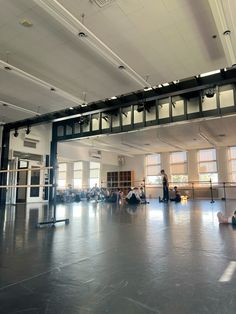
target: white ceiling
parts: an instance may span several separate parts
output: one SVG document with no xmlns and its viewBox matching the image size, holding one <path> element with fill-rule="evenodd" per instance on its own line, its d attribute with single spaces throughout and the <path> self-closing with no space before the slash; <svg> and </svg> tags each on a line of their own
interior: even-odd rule
<svg viewBox="0 0 236 314">
<path fill-rule="evenodd" d="M 39 5 L 42 2 L 55 4 L 55 0 L 0 0 L 0 59 L 37 78 L 44 81 L 50 86 L 55 87 L 56 93 L 14 73 L 0 68 L 0 101 L 12 104 L 10 108 L 0 105 L 0 122 L 8 122 L 69 107 L 75 106 L 75 102 L 67 95 L 88 102 L 98 100 L 140 89 L 140 85 L 127 74 L 109 62 L 96 50 L 86 45 L 85 40 L 72 33 Z M 63 5 L 64 9 L 85 25 L 103 44 L 107 46 L 145 81 L 149 84 L 154 85 L 179 79 L 221 68 L 229 65 L 227 54 L 220 29 L 210 3 L 218 0 L 114 0 L 108 5 L 101 8 L 92 0 L 59 0 L 56 6 Z M 232 10 L 229 22 L 233 36 L 235 31 L 236 13 Z M 33 23 L 33 27 L 23 27 L 19 22 L 25 19 Z M 68 94 L 64 95 L 56 91 L 60 90 Z M 21 111 L 21 107 L 33 112 Z M 226 1 L 231 4 L 233 9 L 233 0 Z M 218 37 L 213 39 L 213 34 Z"/>
<path fill-rule="evenodd" d="M 92 0 L 0 0 L 0 59 L 11 67 L 16 67 L 16 71 L 5 70 L 0 61 L 0 122 L 10 122 L 70 107 L 81 103 L 99 100 L 137 90 L 146 85 L 156 85 L 230 66 L 235 63 L 236 47 L 236 15 L 235 0 L 114 0 L 108 5 L 101 8 Z M 205 147 L 215 145 L 228 145 L 235 144 L 233 137 L 235 131 L 235 117 L 222 118 L 220 133 L 218 129 L 218 120 L 211 120 L 198 123 L 163 127 L 145 131 L 81 141 L 80 144 L 106 150 L 112 149 L 114 142 L 121 153 L 132 154 L 143 153 Z M 53 5 L 69 22 L 69 28 L 55 18 L 55 12 L 50 12 L 41 7 L 42 3 Z M 110 59 L 111 55 L 117 62 L 125 64 L 127 71 L 121 71 Z M 95 38 L 95 42 L 103 51 L 93 48 L 85 43 Z M 24 27 L 20 23 L 24 19 L 32 23 L 33 27 Z M 80 38 L 77 34 L 82 31 L 88 34 L 88 38 Z M 231 36 L 224 36 L 222 32 L 230 28 Z M 22 70 L 31 79 L 19 74 Z M 210 141 L 198 134 L 205 134 Z M 69 30 L 75 28 L 75 34 Z M 225 137 L 218 136 L 226 133 Z M 51 91 L 52 86 L 56 91 Z"/>
</svg>

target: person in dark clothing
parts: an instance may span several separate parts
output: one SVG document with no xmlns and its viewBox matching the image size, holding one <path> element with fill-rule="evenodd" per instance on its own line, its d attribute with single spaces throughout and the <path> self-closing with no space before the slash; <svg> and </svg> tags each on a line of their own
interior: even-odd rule
<svg viewBox="0 0 236 314">
<path fill-rule="evenodd" d="M 175 203 L 181 202 L 181 195 L 177 188 L 177 186 L 174 187 L 175 197 L 170 199 L 172 201 L 177 202 Z"/>
<path fill-rule="evenodd" d="M 133 190 L 130 190 L 126 197 L 126 199 L 127 203 L 131 205 L 132 204 L 139 204 L 141 201 L 138 190 L 138 188 L 134 188 Z"/>
<path fill-rule="evenodd" d="M 162 177 L 163 193 L 163 199 L 160 201 L 164 202 L 168 202 L 169 200 L 169 187 L 168 178 L 167 174 L 166 174 L 164 169 L 162 169 L 161 172 Z"/>
<path fill-rule="evenodd" d="M 233 216 L 227 217 L 226 217 L 221 213 L 223 212 L 218 212 L 217 215 L 218 219 L 220 224 L 229 224 L 236 225 L 236 212 L 235 210 Z"/>
</svg>

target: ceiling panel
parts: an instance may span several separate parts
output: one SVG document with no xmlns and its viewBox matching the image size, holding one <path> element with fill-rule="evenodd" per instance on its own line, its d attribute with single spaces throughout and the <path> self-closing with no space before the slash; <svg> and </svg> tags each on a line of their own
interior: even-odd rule
<svg viewBox="0 0 236 314">
<path fill-rule="evenodd" d="M 89 29 L 106 45 L 143 78 L 153 85 L 187 77 L 201 73 L 225 67 L 227 63 L 219 36 L 213 40 L 212 35 L 218 33 L 208 1 L 202 0 L 195 1 L 191 0 L 116 0 L 101 9 L 91 0 L 58 0 L 63 6 Z M 85 44 L 86 40 L 70 33 L 67 29 L 48 13 L 37 5 L 37 1 L 20 0 L 0 0 L 0 58 L 50 84 L 59 88 L 72 95 L 90 102 L 133 91 L 140 89 L 140 85 L 126 74 L 106 60 L 98 51 Z M 33 90 L 29 92 L 28 84 L 17 82 L 18 87 L 11 91 L 8 79 L 0 74 L 3 83 L 0 89 L 0 99 L 7 101 L 14 101 L 20 106 L 24 105 L 33 110 L 41 104 L 42 112 L 55 109 L 55 101 L 50 93 L 39 93 Z M 56 108 L 68 107 L 69 102 L 62 98 L 58 98 Z M 33 23 L 33 27 L 27 28 L 18 23 L 23 19 L 27 19 Z M 15 118 L 13 114 L 8 117 L 11 121 Z"/>
</svg>

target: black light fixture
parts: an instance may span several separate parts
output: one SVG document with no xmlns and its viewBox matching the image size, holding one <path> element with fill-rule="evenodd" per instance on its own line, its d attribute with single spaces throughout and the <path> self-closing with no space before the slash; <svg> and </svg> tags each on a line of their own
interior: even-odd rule
<svg viewBox="0 0 236 314">
<path fill-rule="evenodd" d="M 139 113 L 144 111 L 145 108 L 144 103 L 140 103 L 142 104 L 138 104 L 137 108 L 137 112 L 139 112 Z"/>
<path fill-rule="evenodd" d="M 25 132 L 27 136 L 29 133 L 30 135 L 31 130 L 30 126 L 28 125 Z"/>
<path fill-rule="evenodd" d="M 205 96 L 208 98 L 213 98 L 215 94 L 216 90 L 215 92 L 215 87 L 210 87 L 212 88 L 207 88 L 209 89 L 205 90 Z"/>
<path fill-rule="evenodd" d="M 19 133 L 17 128 L 15 128 L 15 130 L 13 134 L 14 137 L 18 137 Z"/>
<path fill-rule="evenodd" d="M 152 108 L 152 103 L 150 102 L 144 102 L 137 105 L 137 112 L 139 112 L 139 113 L 144 111 L 145 110 L 148 112 L 150 112 L 151 106 Z"/>
<path fill-rule="evenodd" d="M 81 116 L 80 118 L 79 116 L 78 123 L 80 125 L 84 125 L 89 123 L 89 118 L 86 116 Z"/>
</svg>

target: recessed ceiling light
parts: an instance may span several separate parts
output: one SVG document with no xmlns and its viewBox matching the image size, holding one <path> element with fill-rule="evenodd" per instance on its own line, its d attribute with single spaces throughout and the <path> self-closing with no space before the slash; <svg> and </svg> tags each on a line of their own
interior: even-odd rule
<svg viewBox="0 0 236 314">
<path fill-rule="evenodd" d="M 110 100 L 114 100 L 118 98 L 116 96 L 112 96 L 111 98 L 110 96 Z"/>
<path fill-rule="evenodd" d="M 125 66 L 124 65 L 120 65 L 117 67 L 121 70 L 124 70 L 125 68 Z"/>
<path fill-rule="evenodd" d="M 78 34 L 79 37 L 82 38 L 87 37 L 86 33 L 82 31 L 81 30 Z"/>
<path fill-rule="evenodd" d="M 73 107 L 69 107 L 70 111 L 71 110 L 75 109 Z"/>
<path fill-rule="evenodd" d="M 19 22 L 22 26 L 27 27 L 32 27 L 33 25 L 34 24 L 30 21 L 26 19 L 21 19 L 23 20 L 19 20 L 21 21 Z"/>
<path fill-rule="evenodd" d="M 53 87 L 51 87 L 50 89 L 51 91 L 55 91 L 57 90 Z"/>
<path fill-rule="evenodd" d="M 162 85 L 166 87 L 167 86 L 169 86 L 169 83 L 163 83 Z"/>
</svg>

